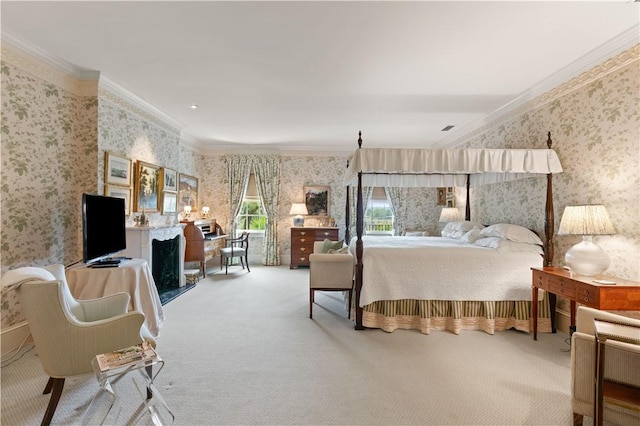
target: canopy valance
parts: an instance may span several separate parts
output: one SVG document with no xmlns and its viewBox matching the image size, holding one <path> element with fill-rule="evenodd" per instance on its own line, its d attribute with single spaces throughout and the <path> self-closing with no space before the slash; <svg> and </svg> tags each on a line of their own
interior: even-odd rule
<svg viewBox="0 0 640 426">
<path fill-rule="evenodd" d="M 359 172 L 363 172 L 362 179 L 362 186 L 385 187 L 445 187 L 454 186 L 461 187 L 467 185 L 467 175 L 471 176 L 469 186 L 474 187 L 487 184 L 510 181 L 538 174 L 561 173 L 562 167 L 556 152 L 551 149 L 433 149 L 358 148 L 350 159 L 344 180 L 346 186 L 357 186 Z"/>
</svg>

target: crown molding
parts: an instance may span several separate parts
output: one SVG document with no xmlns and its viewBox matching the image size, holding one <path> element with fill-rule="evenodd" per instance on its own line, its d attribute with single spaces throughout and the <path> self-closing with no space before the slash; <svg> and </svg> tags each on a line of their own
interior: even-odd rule
<svg viewBox="0 0 640 426">
<path fill-rule="evenodd" d="M 15 66 L 28 73 L 62 88 L 78 96 L 96 96 L 100 74 L 98 71 L 87 70 L 55 57 L 32 45 L 6 33 L 2 33 L 2 60 Z"/>
<path fill-rule="evenodd" d="M 437 147 L 450 147 L 460 145 L 470 138 L 482 133 L 488 130 L 488 125 L 495 121 L 504 121 L 527 110 L 539 107 L 572 91 L 621 68 L 640 58 L 640 24 L 636 24 L 627 30 L 541 81 L 522 93 L 512 101 L 480 119 L 459 128 L 440 142 Z"/>
<path fill-rule="evenodd" d="M 136 114 L 154 123 L 159 126 L 176 134 L 180 134 L 181 129 L 186 128 L 185 124 L 165 113 L 148 102 L 104 76 L 100 77 L 98 92 L 100 96 L 114 103 L 120 107 Z"/>
</svg>

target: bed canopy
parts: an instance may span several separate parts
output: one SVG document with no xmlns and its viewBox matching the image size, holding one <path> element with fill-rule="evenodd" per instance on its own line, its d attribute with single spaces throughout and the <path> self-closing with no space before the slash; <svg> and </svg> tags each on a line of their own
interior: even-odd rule
<svg viewBox="0 0 640 426">
<path fill-rule="evenodd" d="M 556 152 L 551 149 L 552 143 L 550 132 L 548 132 L 547 149 L 416 149 L 362 148 L 362 137 L 359 131 L 358 148 L 349 161 L 344 179 L 345 186 L 357 186 L 356 213 L 356 300 L 359 300 L 362 283 L 362 263 L 363 249 L 362 240 L 364 220 L 363 187 L 467 187 L 465 220 L 470 220 L 470 207 L 469 188 L 478 186 L 537 176 L 547 176 L 545 219 L 544 263 L 547 267 L 552 264 L 554 222 L 552 184 L 553 174 L 562 172 L 562 167 Z M 347 191 L 346 223 L 345 240 L 350 241 L 350 211 L 349 191 Z M 356 328 L 361 329 L 361 309 L 356 309 Z"/>
</svg>

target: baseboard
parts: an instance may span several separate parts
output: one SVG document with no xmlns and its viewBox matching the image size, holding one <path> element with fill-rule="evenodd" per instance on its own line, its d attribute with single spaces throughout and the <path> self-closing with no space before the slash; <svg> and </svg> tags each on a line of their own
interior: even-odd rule
<svg viewBox="0 0 640 426">
<path fill-rule="evenodd" d="M 570 328 L 570 313 L 560 310 L 556 310 L 556 331 L 564 333 L 568 335 L 570 334 L 569 330 Z"/>
<path fill-rule="evenodd" d="M 26 321 L 20 323 L 4 329 L 0 333 L 0 341 L 1 355 L 3 356 L 20 347 L 25 337 L 29 336 L 25 343 L 32 342 L 28 325 Z"/>
</svg>

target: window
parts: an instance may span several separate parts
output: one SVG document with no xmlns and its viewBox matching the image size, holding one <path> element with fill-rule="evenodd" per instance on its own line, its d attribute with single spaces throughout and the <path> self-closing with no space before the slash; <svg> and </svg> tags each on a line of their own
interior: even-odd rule
<svg viewBox="0 0 640 426">
<path fill-rule="evenodd" d="M 375 187 L 372 195 L 366 207 L 364 220 L 365 234 L 372 234 L 393 235 L 393 212 L 391 204 L 387 197 L 385 189 L 382 187 Z"/>
<path fill-rule="evenodd" d="M 257 188 L 253 171 L 250 175 L 248 183 L 240 210 L 236 218 L 237 228 L 236 232 L 239 234 L 244 231 L 264 231 L 266 226 L 266 214 L 257 191 Z"/>
</svg>

